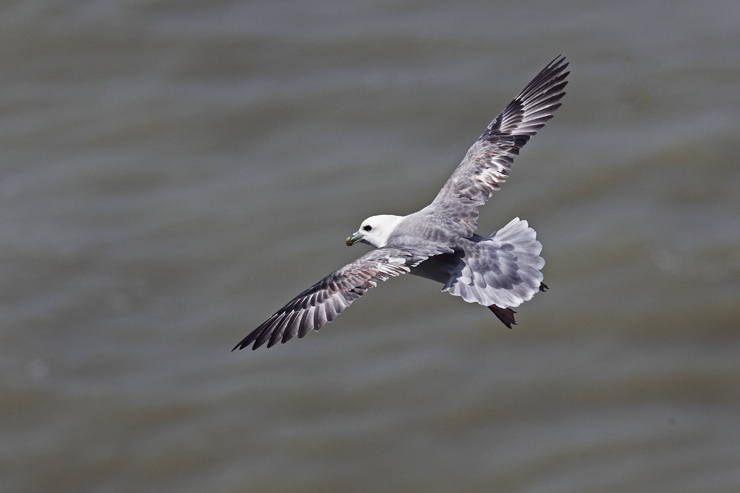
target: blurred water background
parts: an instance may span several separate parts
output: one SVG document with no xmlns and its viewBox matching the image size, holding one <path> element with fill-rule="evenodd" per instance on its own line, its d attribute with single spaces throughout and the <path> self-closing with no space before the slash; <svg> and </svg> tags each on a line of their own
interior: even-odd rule
<svg viewBox="0 0 740 493">
<path fill-rule="evenodd" d="M 7 492 L 696 492 L 740 492 L 740 5 L 737 1 L 679 2 L 349 1 L 31 1 L 0 2 L 0 490 Z M 228 352 L 237 342 L 298 292 L 368 249 L 363 245 L 347 249 L 343 241 L 370 214 L 414 212 L 429 203 L 471 144 L 491 120 L 546 63 L 562 52 L 573 70 L 561 110 L 522 152 L 508 181 L 482 211 L 481 231 L 488 234 L 517 216 L 530 221 L 544 245 L 545 281 L 552 289 L 518 308 L 518 326 L 509 331 L 487 310 L 439 292 L 439 285 L 408 275 L 373 290 L 322 331 L 268 350 Z"/>
</svg>

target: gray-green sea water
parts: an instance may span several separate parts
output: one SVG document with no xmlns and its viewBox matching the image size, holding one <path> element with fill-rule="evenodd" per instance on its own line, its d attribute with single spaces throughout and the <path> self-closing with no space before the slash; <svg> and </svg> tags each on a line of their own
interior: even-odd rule
<svg viewBox="0 0 740 493">
<path fill-rule="evenodd" d="M 678 2 L 284 1 L 48 1 L 0 2 L 0 491 L 9 492 L 701 492 L 740 492 L 740 2 Z M 509 331 L 486 309 L 439 292 L 439 285 L 408 275 L 375 288 L 322 331 L 268 350 L 229 352 L 236 343 L 297 293 L 367 250 L 361 245 L 346 249 L 343 241 L 370 214 L 413 212 L 428 204 L 482 130 L 545 64 L 563 52 L 572 71 L 562 109 L 522 151 L 507 182 L 481 211 L 480 232 L 487 234 L 516 217 L 528 220 L 543 244 L 545 282 L 552 288 L 517 309 L 518 326 Z"/>
</svg>

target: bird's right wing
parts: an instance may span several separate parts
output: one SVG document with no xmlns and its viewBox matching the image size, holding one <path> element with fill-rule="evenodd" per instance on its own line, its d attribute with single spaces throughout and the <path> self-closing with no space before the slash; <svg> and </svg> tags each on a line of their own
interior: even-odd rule
<svg viewBox="0 0 740 493">
<path fill-rule="evenodd" d="M 242 349 L 252 344 L 253 350 L 267 343 L 268 348 L 279 342 L 284 343 L 297 335 L 300 339 L 312 330 L 319 330 L 322 326 L 331 321 L 355 300 L 379 282 L 408 272 L 412 268 L 428 258 L 429 252 L 422 253 L 408 248 L 387 246 L 369 252 L 353 262 L 333 272 L 297 296 L 237 344 L 234 349 Z"/>
<path fill-rule="evenodd" d="M 514 158 L 528 141 L 553 116 L 553 112 L 561 105 L 560 100 L 564 95 L 563 89 L 568 82 L 564 80 L 570 72 L 564 72 L 568 65 L 561 55 L 547 65 L 490 124 L 486 130 L 467 152 L 466 156 L 443 187 L 429 208 L 448 217 L 458 225 L 462 236 L 470 237 L 477 228 L 478 206 L 483 205 L 505 180 Z"/>
</svg>

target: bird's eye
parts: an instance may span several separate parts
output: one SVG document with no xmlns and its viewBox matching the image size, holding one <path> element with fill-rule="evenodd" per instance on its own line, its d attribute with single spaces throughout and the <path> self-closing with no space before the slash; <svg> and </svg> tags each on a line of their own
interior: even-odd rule
<svg viewBox="0 0 740 493">
<path fill-rule="evenodd" d="M 369 231 L 368 232 L 372 230 L 372 227 L 369 225 L 367 225 L 363 227 L 364 232 L 365 231 Z"/>
</svg>

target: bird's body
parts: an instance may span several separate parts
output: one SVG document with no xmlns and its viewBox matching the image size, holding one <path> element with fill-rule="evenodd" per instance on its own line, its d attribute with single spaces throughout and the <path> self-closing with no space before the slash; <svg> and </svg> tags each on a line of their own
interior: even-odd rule
<svg viewBox="0 0 740 493">
<path fill-rule="evenodd" d="M 564 57 L 558 57 L 540 72 L 510 104 L 497 116 L 471 148 L 431 204 L 417 212 L 406 216 L 383 215 L 370 217 L 361 224 L 360 229 L 346 240 L 348 247 L 360 241 L 376 248 L 357 260 L 335 271 L 296 297 L 241 341 L 234 349 L 242 349 L 252 344 L 252 350 L 266 343 L 268 347 L 318 329 L 332 320 L 356 299 L 379 282 L 406 272 L 442 283 L 444 291 L 487 307 L 509 328 L 515 322 L 513 309 L 545 288 L 541 271 L 545 261 L 539 255 L 543 246 L 536 240 L 536 232 L 518 217 L 489 236 L 476 235 L 478 210 L 506 178 L 514 157 L 560 105 L 568 73 Z"/>
</svg>

